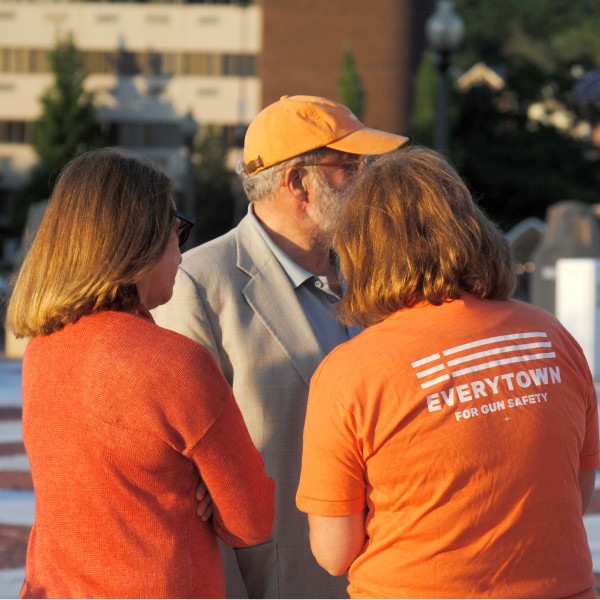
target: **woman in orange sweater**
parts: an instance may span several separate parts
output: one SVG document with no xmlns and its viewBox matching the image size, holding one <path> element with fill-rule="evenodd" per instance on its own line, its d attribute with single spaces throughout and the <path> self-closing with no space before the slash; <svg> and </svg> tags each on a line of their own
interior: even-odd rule
<svg viewBox="0 0 600 600">
<path fill-rule="evenodd" d="M 250 438 L 231 391 L 209 352 L 193 341 L 155 325 L 148 310 L 169 300 L 180 259 L 180 248 L 192 225 L 173 205 L 171 180 L 152 164 L 114 148 L 90 152 L 73 160 L 61 173 L 39 231 L 16 282 L 7 315 L 7 325 L 19 337 L 32 336 L 23 360 L 23 436 L 30 462 L 36 497 L 35 520 L 29 543 L 23 597 L 222 597 L 226 591 L 217 537 L 232 546 L 256 545 L 270 537 L 274 511 L 272 483 Z M 211 495 L 213 514 L 207 521 L 196 516 L 195 490 L 201 478 Z"/>
</svg>

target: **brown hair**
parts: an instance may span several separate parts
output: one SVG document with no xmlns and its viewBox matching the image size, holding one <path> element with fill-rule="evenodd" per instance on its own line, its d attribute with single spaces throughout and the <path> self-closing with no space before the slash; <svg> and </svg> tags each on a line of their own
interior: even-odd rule
<svg viewBox="0 0 600 600">
<path fill-rule="evenodd" d="M 372 325 L 381 321 L 397 310 L 411 307 L 424 300 L 436 305 L 460 297 L 461 292 L 469 292 L 483 299 L 506 299 L 512 294 L 516 282 L 509 246 L 502 234 L 474 203 L 466 186 L 454 169 L 441 154 L 421 147 L 409 147 L 379 158 L 359 176 L 344 204 L 334 238 L 334 243 L 348 287 L 338 309 L 340 318 L 348 324 Z"/>
<path fill-rule="evenodd" d="M 106 148 L 88 152 L 72 160 L 61 172 L 39 230 L 17 278 L 7 312 L 7 325 L 17 337 L 47 335 L 86 314 L 105 309 L 120 310 L 139 305 L 135 282 L 159 261 L 165 252 L 174 221 L 172 193 L 172 181 L 154 164 L 117 148 Z"/>
</svg>

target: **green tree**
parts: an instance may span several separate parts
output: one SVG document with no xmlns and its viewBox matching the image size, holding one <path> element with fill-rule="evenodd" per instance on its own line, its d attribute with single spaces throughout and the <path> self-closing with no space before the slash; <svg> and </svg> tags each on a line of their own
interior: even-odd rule
<svg viewBox="0 0 600 600">
<path fill-rule="evenodd" d="M 97 119 L 92 97 L 84 91 L 84 81 L 86 76 L 81 55 L 70 37 L 59 41 L 49 58 L 54 78 L 54 85 L 41 97 L 42 113 L 38 121 L 34 122 L 34 148 L 38 156 L 38 162 L 33 169 L 27 182 L 20 191 L 14 224 L 22 229 L 29 204 L 49 197 L 60 169 L 71 159 L 89 149 L 103 145 L 100 123 Z"/>
<path fill-rule="evenodd" d="M 423 55 L 416 77 L 414 88 L 413 106 L 410 121 L 410 129 L 409 133 L 412 140 L 422 145 L 433 146 L 433 137 L 435 122 L 435 118 L 438 78 L 437 70 L 433 60 L 433 56 L 431 52 L 426 52 Z"/>
<path fill-rule="evenodd" d="M 232 227 L 235 213 L 235 196 L 232 190 L 231 181 L 232 174 L 227 167 L 227 147 L 219 133 L 215 128 L 209 126 L 201 132 L 199 141 L 195 149 L 196 165 L 195 174 L 196 178 L 195 187 L 197 200 L 195 217 L 197 230 L 196 239 L 200 243 L 213 239 L 226 232 Z"/>
<path fill-rule="evenodd" d="M 503 0 L 454 0 L 456 10 L 465 21 L 465 38 L 460 49 L 453 57 L 454 64 L 466 70 L 480 60 L 501 72 L 506 82 L 506 89 L 498 93 L 482 88 L 474 88 L 464 95 L 455 97 L 458 119 L 451 121 L 450 154 L 491 216 L 507 229 L 526 216 L 544 217 L 548 206 L 561 200 L 577 199 L 589 202 L 600 202 L 600 170 L 598 162 L 591 162 L 590 142 L 574 140 L 568 133 L 538 123 L 534 128 L 527 115 L 531 104 L 550 100 L 559 104 L 576 117 L 594 118 L 594 107 L 578 102 L 573 90 L 581 74 L 600 63 L 600 41 L 596 25 L 600 20 L 600 3 L 595 0 L 526 0 Z"/>
<path fill-rule="evenodd" d="M 535 133 L 527 129 L 527 116 L 518 110 L 498 111 L 499 94 L 483 86 L 472 88 L 463 98 L 460 115 L 454 131 L 453 160 L 484 209 L 503 229 L 507 230 L 526 217 L 535 216 L 544 220 L 547 207 L 562 200 L 574 199 L 592 203 L 599 201 L 600 178 L 597 165 L 582 158 L 585 145 L 551 127 L 540 127 Z"/>
<path fill-rule="evenodd" d="M 600 3 L 596 0 L 526 0 L 505 0 L 501 3 L 494 0 L 454 0 L 455 7 L 465 21 L 465 40 L 456 58 L 466 67 L 481 59 L 490 64 L 517 64 L 524 60 L 535 64 L 549 74 L 554 74 L 573 61 L 596 62 L 600 61 L 600 39 L 597 33 L 597 24 L 600 17 Z"/>
<path fill-rule="evenodd" d="M 342 75 L 338 81 L 339 87 L 340 101 L 350 109 L 358 119 L 362 119 L 365 103 L 365 94 L 357 68 L 353 52 L 349 46 L 346 46 L 342 58 Z"/>
</svg>

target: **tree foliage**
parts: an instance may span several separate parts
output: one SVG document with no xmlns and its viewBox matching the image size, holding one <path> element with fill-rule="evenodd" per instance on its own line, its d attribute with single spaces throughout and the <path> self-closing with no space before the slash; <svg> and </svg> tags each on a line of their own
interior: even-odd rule
<svg viewBox="0 0 600 600">
<path fill-rule="evenodd" d="M 339 86 L 340 102 L 348 107 L 358 119 L 362 119 L 365 105 L 365 93 L 357 68 L 353 52 L 351 48 L 347 46 L 344 51 L 342 58 L 342 73 L 338 82 Z"/>
<path fill-rule="evenodd" d="M 415 141 L 422 145 L 433 146 L 434 128 L 436 107 L 435 103 L 437 95 L 437 72 L 431 52 L 425 52 L 423 56 L 418 70 L 414 87 L 415 92 L 414 94 L 413 109 L 410 122 L 410 137 Z"/>
<path fill-rule="evenodd" d="M 195 150 L 196 164 L 195 176 L 196 200 L 196 226 L 198 231 L 196 238 L 199 244 L 212 239 L 228 231 L 233 224 L 235 211 L 235 197 L 232 190 L 231 181 L 232 174 L 227 167 L 227 146 L 214 128 L 209 125 L 201 134 Z"/>
<path fill-rule="evenodd" d="M 492 0 L 454 0 L 455 7 L 465 22 L 466 41 L 457 57 L 464 68 L 481 59 L 490 64 L 510 64 L 514 61 L 528 60 L 548 73 L 555 73 L 573 61 L 600 62 L 600 39 L 597 33 L 597 24 L 600 17 L 600 4 L 595 0 L 531 0 L 506 0 L 499 2 Z"/>
<path fill-rule="evenodd" d="M 60 169 L 74 157 L 92 148 L 102 146 L 101 128 L 97 118 L 92 97 L 84 91 L 85 72 L 81 56 L 71 37 L 58 42 L 49 57 L 54 79 L 52 87 L 48 89 L 41 99 L 42 113 L 39 119 L 34 124 L 34 148 L 38 156 L 38 163 L 32 170 L 29 180 L 19 192 L 16 224 L 22 226 L 25 220 L 27 208 L 31 202 L 47 199 L 51 192 Z"/>
<path fill-rule="evenodd" d="M 568 130 L 562 131 L 544 123 L 533 123 L 527 116 L 533 103 L 551 103 L 576 119 L 597 119 L 600 114 L 595 105 L 579 101 L 573 91 L 581 74 L 600 66 L 600 38 L 597 34 L 597 24 L 600 20 L 600 3 L 596 0 L 503 0 L 454 0 L 455 9 L 465 21 L 465 39 L 460 49 L 452 58 L 452 64 L 465 70 L 481 60 L 502 74 L 506 83 L 504 91 L 494 92 L 484 86 L 476 87 L 464 94 L 453 93 L 453 111 L 451 115 L 450 155 L 490 215 L 506 229 L 529 215 L 544 218 L 547 206 L 567 198 L 600 203 L 600 163 L 592 158 L 590 141 L 576 139 Z"/>
<path fill-rule="evenodd" d="M 526 114 L 517 110 L 502 112 L 497 109 L 498 94 L 481 85 L 472 89 L 462 97 L 461 112 L 454 131 L 453 159 L 482 207 L 505 230 L 532 215 L 544 220 L 547 207 L 562 200 L 575 199 L 591 203 L 600 201 L 600 181 L 598 164 L 584 158 L 584 144 L 548 126 L 539 126 L 536 131 L 529 131 Z"/>
</svg>

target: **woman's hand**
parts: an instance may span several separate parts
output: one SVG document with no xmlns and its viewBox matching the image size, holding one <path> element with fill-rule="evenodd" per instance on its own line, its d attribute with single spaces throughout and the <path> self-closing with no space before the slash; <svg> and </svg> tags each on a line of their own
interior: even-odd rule
<svg viewBox="0 0 600 600">
<path fill-rule="evenodd" d="M 201 478 L 196 489 L 195 496 L 197 501 L 196 514 L 203 521 L 207 521 L 213 515 L 213 504 L 208 489 Z"/>
</svg>

